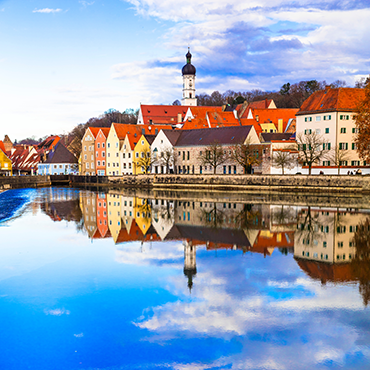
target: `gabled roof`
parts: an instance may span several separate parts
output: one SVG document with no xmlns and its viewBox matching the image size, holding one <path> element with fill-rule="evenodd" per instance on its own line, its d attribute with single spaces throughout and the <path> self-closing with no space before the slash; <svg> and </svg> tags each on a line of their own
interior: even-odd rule
<svg viewBox="0 0 370 370">
<path fill-rule="evenodd" d="M 51 150 L 53 146 L 54 146 L 59 142 L 60 138 L 59 136 L 53 135 L 54 136 L 50 136 L 36 146 L 38 152 L 39 150 L 46 151 Z"/>
<path fill-rule="evenodd" d="M 100 128 L 99 132 L 98 133 L 97 136 L 99 133 L 100 132 L 102 132 L 102 134 L 103 134 L 105 138 L 107 138 L 109 134 L 110 128 L 103 127 L 105 128 Z"/>
<path fill-rule="evenodd" d="M 173 146 L 175 146 L 179 137 L 180 137 L 181 133 L 181 131 L 177 130 L 162 130 L 165 135 L 172 145 Z"/>
<path fill-rule="evenodd" d="M 247 109 L 251 108 L 260 109 L 272 109 L 277 107 L 272 99 L 265 99 L 263 100 L 250 102 Z"/>
<path fill-rule="evenodd" d="M 141 105 L 140 108 L 142 115 L 144 124 L 154 124 L 152 125 L 163 124 L 172 125 L 178 123 L 178 114 L 181 114 L 181 121 L 182 121 L 187 112 L 188 106 L 164 105 Z"/>
<path fill-rule="evenodd" d="M 207 114 L 211 113 L 222 112 L 222 107 L 220 106 L 191 106 L 189 108 L 194 118 L 201 119 L 205 119 Z"/>
<path fill-rule="evenodd" d="M 303 103 L 296 115 L 300 115 L 323 112 L 354 112 L 359 103 L 365 98 L 365 90 L 358 88 L 332 88 L 328 87 L 324 90 L 320 90 L 315 92 L 307 99 Z"/>
<path fill-rule="evenodd" d="M 180 136 L 175 146 L 205 146 L 217 142 L 222 145 L 235 144 L 245 140 L 249 134 L 251 130 L 252 126 L 235 126 L 233 127 L 226 127 L 214 129 L 206 129 L 192 130 L 182 131 Z"/>
<path fill-rule="evenodd" d="M 43 163 L 78 163 L 78 159 L 60 142 L 59 141 L 54 150 L 50 151 L 48 155 L 47 160 Z"/>
<path fill-rule="evenodd" d="M 241 119 L 242 123 L 252 124 L 253 121 L 258 124 L 265 123 L 274 123 L 278 129 L 278 123 L 281 118 L 283 121 L 283 130 L 284 132 L 290 120 L 295 118 L 295 116 L 299 109 L 291 108 L 285 108 L 265 109 L 249 108 L 245 110 L 245 111 Z M 248 118 L 250 112 L 253 118 Z"/>
<path fill-rule="evenodd" d="M 145 134 L 144 136 L 147 141 L 149 144 L 150 145 L 151 145 L 156 137 L 156 135 L 151 135 Z"/>
</svg>

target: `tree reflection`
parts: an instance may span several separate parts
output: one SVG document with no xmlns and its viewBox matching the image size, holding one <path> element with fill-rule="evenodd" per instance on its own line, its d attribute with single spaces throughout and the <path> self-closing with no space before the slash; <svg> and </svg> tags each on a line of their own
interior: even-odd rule
<svg viewBox="0 0 370 370">
<path fill-rule="evenodd" d="M 240 212 L 236 214 L 235 219 L 235 224 L 236 228 L 243 230 L 248 230 L 259 225 L 259 220 L 261 220 L 261 212 L 257 210 L 253 210 L 253 206 L 250 204 L 243 204 L 243 208 Z"/>
<path fill-rule="evenodd" d="M 224 224 L 225 220 L 225 212 L 217 207 L 217 203 L 213 203 L 213 207 L 209 210 L 207 210 L 203 208 L 201 210 L 201 219 L 204 220 L 205 225 L 206 225 L 212 228 L 217 229 L 221 228 Z"/>
<path fill-rule="evenodd" d="M 297 234 L 297 240 L 303 244 L 308 245 L 312 245 L 313 240 L 318 240 L 322 238 L 322 234 L 320 232 L 322 226 L 323 226 L 320 220 L 319 213 L 312 210 L 310 205 L 304 210 L 299 214 L 297 225 L 296 236 Z"/>
<path fill-rule="evenodd" d="M 363 302 L 366 307 L 370 300 L 370 216 L 365 221 L 360 223 L 357 230 L 354 235 L 352 240 L 356 248 L 356 255 L 351 263 L 352 272 L 355 278 L 355 279 L 359 281 L 359 291 L 363 298 Z"/>
</svg>

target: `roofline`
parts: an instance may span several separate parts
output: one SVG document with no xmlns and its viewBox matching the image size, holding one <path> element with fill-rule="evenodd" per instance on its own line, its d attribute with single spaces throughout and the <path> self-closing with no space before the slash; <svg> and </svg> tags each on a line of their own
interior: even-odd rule
<svg viewBox="0 0 370 370">
<path fill-rule="evenodd" d="M 298 112 L 297 111 L 296 116 L 311 114 L 325 113 L 329 113 L 346 112 L 351 112 L 356 113 L 355 110 L 351 109 L 338 109 L 334 108 L 334 109 L 327 110 L 329 109 L 323 110 L 306 111 Z"/>
</svg>

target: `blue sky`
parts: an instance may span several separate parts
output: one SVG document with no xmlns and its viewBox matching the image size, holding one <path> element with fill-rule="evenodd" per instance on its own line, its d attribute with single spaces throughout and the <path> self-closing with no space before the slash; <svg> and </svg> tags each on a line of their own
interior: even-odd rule
<svg viewBox="0 0 370 370">
<path fill-rule="evenodd" d="M 262 0 L 232 1 L 209 0 L 201 2 L 194 0 L 58 0 L 0 0 L 0 119 L 1 125 L 0 140 L 7 133 L 12 140 L 34 135 L 39 136 L 69 132 L 76 124 L 86 122 L 90 117 L 97 116 L 110 108 L 121 110 L 139 107 L 140 103 L 153 104 L 170 104 L 176 99 L 180 99 L 182 85 L 181 68 L 185 61 L 184 55 L 190 44 L 194 64 L 197 68 L 196 93 L 215 91 L 260 89 L 275 90 L 285 83 L 309 79 L 332 81 L 339 79 L 345 80 L 351 86 L 358 79 L 369 74 L 370 50 L 370 7 L 368 1 L 308 0 Z"/>
</svg>

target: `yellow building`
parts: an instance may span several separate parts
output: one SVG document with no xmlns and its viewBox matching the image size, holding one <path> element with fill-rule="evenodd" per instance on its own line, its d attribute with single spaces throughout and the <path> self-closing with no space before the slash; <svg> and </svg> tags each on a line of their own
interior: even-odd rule
<svg viewBox="0 0 370 370">
<path fill-rule="evenodd" d="M 138 198 L 135 197 L 134 204 L 134 215 L 136 223 L 144 235 L 146 235 L 151 225 L 151 206 L 150 202 L 146 199 Z"/>
<path fill-rule="evenodd" d="M 143 133 L 135 146 L 133 154 L 134 155 L 133 162 L 133 174 L 141 174 L 150 173 L 151 162 L 151 145 L 155 138 L 155 135 L 144 135 Z"/>
<path fill-rule="evenodd" d="M 5 153 L 5 149 L 3 144 L 0 140 L 0 175 L 12 176 L 12 163 L 11 161 Z"/>
</svg>

